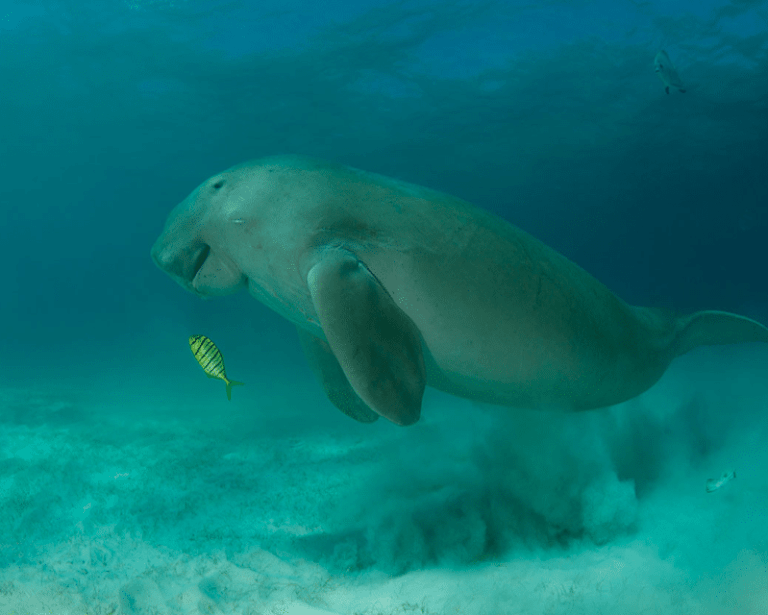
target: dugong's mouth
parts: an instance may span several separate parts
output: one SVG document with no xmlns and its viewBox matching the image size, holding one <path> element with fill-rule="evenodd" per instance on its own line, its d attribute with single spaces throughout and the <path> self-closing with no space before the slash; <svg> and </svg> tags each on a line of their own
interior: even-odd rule
<svg viewBox="0 0 768 615">
<path fill-rule="evenodd" d="M 201 297 L 207 297 L 227 295 L 235 292 L 247 283 L 247 278 L 237 265 L 226 255 L 211 249 L 210 245 L 203 245 L 191 261 L 191 278 L 187 279 L 184 285 L 197 295 Z"/>
<path fill-rule="evenodd" d="M 201 250 L 194 262 L 193 267 L 193 271 L 191 281 L 193 282 L 195 277 L 201 269 L 203 265 L 208 257 L 210 253 L 210 247 L 206 244 Z"/>
<path fill-rule="evenodd" d="M 203 298 L 205 295 L 198 287 L 200 280 L 197 278 L 210 254 L 210 246 L 206 244 L 201 249 L 192 264 L 192 274 L 185 285 L 191 291 L 195 294 Z"/>
</svg>

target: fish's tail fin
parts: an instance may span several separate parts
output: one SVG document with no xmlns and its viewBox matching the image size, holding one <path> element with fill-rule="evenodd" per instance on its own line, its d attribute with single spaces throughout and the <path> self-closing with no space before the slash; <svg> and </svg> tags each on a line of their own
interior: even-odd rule
<svg viewBox="0 0 768 615">
<path fill-rule="evenodd" d="M 241 385 L 241 386 L 245 384 L 242 382 L 231 380 L 227 380 L 226 383 L 226 392 L 228 400 L 231 400 L 231 391 L 233 386 Z"/>
<path fill-rule="evenodd" d="M 768 328 L 754 320 L 740 315 L 719 311 L 700 311 L 687 316 L 677 318 L 676 323 L 672 348 L 674 356 L 682 355 L 699 346 L 741 343 L 750 342 L 768 342 Z"/>
</svg>

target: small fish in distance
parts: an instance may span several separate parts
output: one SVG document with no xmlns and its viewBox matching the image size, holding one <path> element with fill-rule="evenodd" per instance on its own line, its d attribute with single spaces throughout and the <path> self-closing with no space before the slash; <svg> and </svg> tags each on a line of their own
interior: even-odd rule
<svg viewBox="0 0 768 615">
<path fill-rule="evenodd" d="M 228 400 L 231 400 L 231 387 L 237 385 L 243 385 L 244 383 L 228 379 L 226 373 L 222 355 L 214 343 L 208 337 L 201 335 L 193 335 L 189 337 L 189 344 L 195 358 L 205 372 L 208 377 L 223 380 L 226 384 L 226 392 Z"/>
<path fill-rule="evenodd" d="M 657 53 L 654 62 L 655 71 L 664 85 L 666 93 L 670 94 L 670 87 L 674 87 L 684 94 L 686 92 L 679 76 L 667 53 L 662 50 Z"/>
<path fill-rule="evenodd" d="M 736 477 L 735 471 L 729 471 L 731 472 L 726 472 L 718 479 L 708 479 L 706 483 L 706 491 L 710 493 L 721 488 L 723 486 L 728 482 Z"/>
</svg>

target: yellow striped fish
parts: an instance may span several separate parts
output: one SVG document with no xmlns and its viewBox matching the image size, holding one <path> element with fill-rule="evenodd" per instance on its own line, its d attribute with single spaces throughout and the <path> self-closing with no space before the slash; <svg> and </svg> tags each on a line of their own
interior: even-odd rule
<svg viewBox="0 0 768 615">
<path fill-rule="evenodd" d="M 237 385 L 243 385 L 244 383 L 227 379 L 222 354 L 211 340 L 205 336 L 201 335 L 193 335 L 189 337 L 189 344 L 195 358 L 205 372 L 208 377 L 223 380 L 226 384 L 226 392 L 228 400 L 231 400 L 231 387 Z"/>
</svg>

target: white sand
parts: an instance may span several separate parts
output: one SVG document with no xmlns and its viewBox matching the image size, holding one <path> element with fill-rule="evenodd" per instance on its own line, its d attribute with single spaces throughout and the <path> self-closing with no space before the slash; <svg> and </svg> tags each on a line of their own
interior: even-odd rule
<svg viewBox="0 0 768 615">
<path fill-rule="evenodd" d="M 719 354 L 701 353 L 680 363 L 661 384 L 639 400 L 611 410 L 572 416 L 522 413 L 484 407 L 434 393 L 429 394 L 421 422 L 412 428 L 354 424 L 312 393 L 283 406 L 273 401 L 251 411 L 258 385 L 228 405 L 222 393 L 179 408 L 123 408 L 73 403 L 51 392 L 6 390 L 0 402 L 0 613 L 72 615 L 133 614 L 345 615 L 362 614 L 609 614 L 768 614 L 768 532 L 765 528 L 768 499 L 766 391 L 758 377 L 764 366 L 718 368 Z M 714 494 L 705 493 L 705 480 L 733 467 L 739 476 Z M 327 425 L 302 420 L 308 413 L 328 413 Z M 261 420 L 280 411 L 283 422 Z"/>
</svg>

